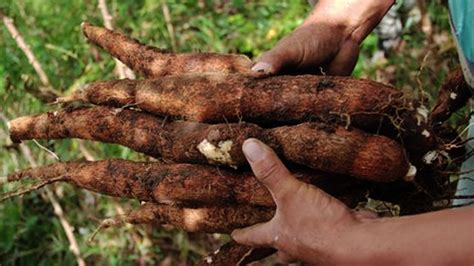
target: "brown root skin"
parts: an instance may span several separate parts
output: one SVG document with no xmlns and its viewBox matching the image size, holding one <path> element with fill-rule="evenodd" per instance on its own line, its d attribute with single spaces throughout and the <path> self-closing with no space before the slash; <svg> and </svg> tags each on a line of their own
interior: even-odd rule
<svg viewBox="0 0 474 266">
<path fill-rule="evenodd" d="M 257 248 L 248 246 L 240 245 L 234 241 L 230 241 L 222 246 L 218 249 L 210 253 L 200 261 L 196 265 L 203 266 L 211 265 L 216 266 L 241 265 L 246 265 L 252 262 L 260 260 L 265 258 L 275 253 L 277 251 L 272 248 Z"/>
<path fill-rule="evenodd" d="M 395 110 L 411 108 L 401 92 L 392 87 L 371 81 L 351 78 L 309 75 L 295 76 L 279 76 L 260 79 L 236 74 L 232 75 L 218 74 L 185 74 L 187 75 L 171 76 L 153 80 L 124 80 L 104 81 L 92 83 L 68 97 L 58 99 L 59 103 L 78 100 L 99 105 L 107 105 L 115 107 L 133 106 L 154 114 L 183 118 L 188 121 L 207 122 L 243 121 L 262 123 L 292 123 L 317 119 L 322 120 L 335 119 L 344 120 L 361 128 L 377 129 L 387 115 L 394 115 Z"/>
<path fill-rule="evenodd" d="M 463 74 L 462 69 L 459 68 L 449 73 L 439 91 L 437 101 L 431 113 L 431 119 L 434 124 L 441 123 L 448 119 L 450 115 L 466 105 L 471 96 L 471 90 L 469 86 L 465 80 Z"/>
<path fill-rule="evenodd" d="M 125 223 L 134 224 L 150 224 L 156 226 L 169 226 L 189 232 L 220 233 L 229 233 L 236 229 L 245 227 L 270 220 L 273 216 L 275 212 L 274 208 L 269 208 L 245 205 L 234 205 L 213 207 L 188 208 L 175 205 L 168 205 L 148 202 L 143 204 L 138 208 L 127 214 L 114 217 L 103 220 L 95 232 L 90 236 L 90 242 L 100 230 L 108 228 L 121 226 Z"/>
<path fill-rule="evenodd" d="M 275 211 L 274 208 L 269 208 L 246 205 L 240 205 L 212 207 L 190 208 L 181 207 L 177 206 L 152 203 L 145 203 L 138 209 L 131 212 L 124 220 L 126 223 L 138 224 L 169 225 L 182 230 L 189 232 L 222 233 L 229 233 L 236 229 L 245 227 L 270 220 L 273 216 Z"/>
<path fill-rule="evenodd" d="M 11 140 L 78 138 L 121 144 L 139 152 L 177 162 L 194 163 L 207 163 L 234 166 L 248 165 L 241 149 L 244 140 L 252 137 L 263 140 L 289 161 L 307 165 L 313 168 L 326 172 L 352 176 L 362 179 L 381 182 L 387 182 L 403 178 L 408 171 L 409 165 L 403 149 L 398 143 L 386 137 L 371 135 L 357 129 L 347 130 L 339 126 L 329 127 L 314 123 L 305 123 L 295 126 L 265 130 L 253 124 L 243 123 L 213 125 L 190 122 L 166 122 L 152 115 L 128 110 L 101 107 L 76 109 L 72 111 L 66 110 L 15 119 L 10 122 Z"/>
<path fill-rule="evenodd" d="M 21 180 L 26 178 L 39 179 L 45 185 L 54 182 L 63 181 L 72 183 L 79 187 L 107 195 L 140 200 L 141 201 L 154 201 L 164 203 L 178 203 L 190 206 L 204 206 L 234 204 L 255 205 L 271 207 L 276 206 L 269 192 L 250 172 L 240 173 L 210 166 L 186 164 L 164 164 L 156 162 L 135 162 L 119 159 L 110 159 L 102 161 L 58 163 L 17 172 L 8 176 L 9 181 Z M 314 171 L 296 170 L 292 173 L 301 181 L 314 184 L 342 201 L 349 206 L 353 206 L 363 199 L 366 190 L 348 178 L 320 174 Z"/>
<path fill-rule="evenodd" d="M 187 232 L 222 233 L 228 234 L 234 230 L 270 220 L 275 213 L 275 209 L 248 205 L 233 205 L 214 207 L 188 208 L 172 205 L 168 205 L 148 202 L 123 217 L 120 216 L 113 222 L 105 220 L 107 225 L 102 225 L 102 228 L 121 224 L 124 222 L 132 224 L 140 224 L 169 225 Z"/>
<path fill-rule="evenodd" d="M 81 25 L 82 30 L 86 38 L 93 43 L 99 46 L 113 56 L 117 58 L 134 71 L 142 75 L 147 78 L 154 78 L 163 76 L 187 73 L 202 73 L 206 72 L 227 73 L 238 73 L 249 74 L 252 62 L 248 57 L 241 55 L 209 53 L 172 53 L 153 47 L 142 44 L 135 40 L 130 38 L 123 34 L 109 30 L 105 28 L 94 26 L 84 21 Z"/>
<path fill-rule="evenodd" d="M 94 162 L 79 162 L 57 163 L 45 166 L 38 167 L 14 173 L 8 176 L 9 181 L 21 180 L 27 178 L 32 178 L 47 181 L 59 177 L 63 178 L 57 181 L 65 181 L 85 189 L 107 195 L 125 198 L 134 198 L 143 201 L 149 201 L 153 200 L 152 194 L 154 186 L 162 180 L 161 173 L 154 170 L 160 170 L 162 164 L 157 164 L 133 162 L 117 159 L 111 159 Z"/>
<path fill-rule="evenodd" d="M 330 129 L 320 124 L 305 123 L 294 126 L 289 126 L 281 127 L 269 130 L 271 143 L 279 143 L 274 148 L 286 158 L 291 158 L 292 162 L 308 166 L 315 169 L 343 174 L 348 173 L 353 176 L 374 181 L 394 181 L 406 175 L 408 171 L 409 165 L 404 151 L 396 141 L 387 138 L 379 135 L 370 135 L 356 129 L 348 130 L 342 127 L 337 127 Z M 312 159 L 319 157 L 319 160 Z"/>
</svg>

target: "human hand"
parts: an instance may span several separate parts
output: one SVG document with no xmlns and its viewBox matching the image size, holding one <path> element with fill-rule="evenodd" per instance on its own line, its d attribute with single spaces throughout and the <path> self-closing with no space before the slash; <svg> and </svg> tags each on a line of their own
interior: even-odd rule
<svg viewBox="0 0 474 266">
<path fill-rule="evenodd" d="M 320 0 L 303 24 L 290 34 L 279 41 L 275 47 L 261 56 L 252 68 L 256 76 L 265 76 L 286 73 L 323 73 L 331 75 L 350 75 L 356 64 L 359 52 L 359 45 L 378 23 L 395 0 L 371 1 L 347 0 Z"/>
<path fill-rule="evenodd" d="M 279 257 L 284 261 L 290 261 L 295 259 L 311 263 L 334 264 L 344 261 L 344 254 L 349 247 L 350 240 L 348 238 L 356 232 L 355 228 L 364 221 L 377 217 L 371 212 L 354 212 L 340 201 L 314 186 L 297 180 L 286 168 L 273 151 L 263 143 L 255 139 L 247 139 L 243 145 L 243 151 L 257 179 L 265 185 L 271 193 L 277 207 L 276 214 L 269 222 L 255 225 L 244 229 L 235 230 L 232 234 L 233 239 L 241 244 L 252 246 L 270 246 L 279 250 Z"/>
<path fill-rule="evenodd" d="M 359 44 L 349 36 L 346 30 L 341 26 L 323 23 L 317 24 L 310 24 L 299 27 L 289 35 L 280 40 L 274 48 L 262 55 L 252 69 L 258 76 L 264 76 L 285 73 L 326 73 L 330 75 L 350 75 L 357 61 L 359 50 Z"/>
</svg>

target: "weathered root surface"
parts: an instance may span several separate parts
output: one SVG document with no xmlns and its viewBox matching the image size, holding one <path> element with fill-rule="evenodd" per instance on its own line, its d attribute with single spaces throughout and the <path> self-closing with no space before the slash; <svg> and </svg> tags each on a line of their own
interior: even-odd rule
<svg viewBox="0 0 474 266">
<path fill-rule="evenodd" d="M 168 203 L 177 203 L 192 206 L 200 205 L 204 206 L 234 204 L 244 204 L 275 207 L 272 197 L 266 188 L 260 184 L 251 172 L 239 173 L 231 170 L 221 169 L 212 166 L 185 164 L 166 164 L 155 162 L 135 162 L 119 159 L 109 159 L 104 161 L 58 163 L 17 172 L 8 176 L 9 182 L 29 178 L 38 179 L 46 185 L 52 182 L 63 181 L 72 183 L 79 187 L 106 195 L 134 199 L 142 201 Z M 292 172 L 299 180 L 316 185 L 322 189 L 338 198 L 349 206 L 353 206 L 364 197 L 365 191 L 361 185 L 347 178 L 317 173 L 313 171 L 296 170 Z"/>
<path fill-rule="evenodd" d="M 272 248 L 257 248 L 241 245 L 234 241 L 230 241 L 222 246 L 217 250 L 209 254 L 196 264 L 200 266 L 212 265 L 217 266 L 240 265 L 246 265 L 252 262 L 260 260 L 265 258 L 271 255 L 277 251 Z"/>
<path fill-rule="evenodd" d="M 383 136 L 371 135 L 356 129 L 348 130 L 340 126 L 330 127 L 315 123 L 308 123 L 271 129 L 263 129 L 254 124 L 242 123 L 213 125 L 190 122 L 172 122 L 168 123 L 152 115 L 129 110 L 101 107 L 76 109 L 72 111 L 66 110 L 18 118 L 10 122 L 11 140 L 79 138 L 121 144 L 139 152 L 177 162 L 222 164 L 220 165 L 241 166 L 247 164 L 241 149 L 243 141 L 251 137 L 261 139 L 272 147 L 287 160 L 327 172 L 353 176 L 362 179 L 383 182 L 404 178 L 408 171 L 409 165 L 404 149 L 395 141 Z"/>
<path fill-rule="evenodd" d="M 173 205 L 169 205 L 153 203 L 146 203 L 134 210 L 124 217 L 118 217 L 121 221 L 132 224 L 140 224 L 167 225 L 189 232 L 222 233 L 229 233 L 236 229 L 245 227 L 270 220 L 273 216 L 275 211 L 274 208 L 270 208 L 246 205 L 234 205 L 220 206 L 189 208 Z"/>
<path fill-rule="evenodd" d="M 67 97 L 58 99 L 62 102 L 78 100 L 100 105 L 108 105 L 116 107 L 133 106 L 155 114 L 179 117 L 189 121 L 206 122 L 244 121 L 261 123 L 302 122 L 312 119 L 329 120 L 343 120 L 362 128 L 378 128 L 386 116 L 395 115 L 395 110 L 414 109 L 401 92 L 392 87 L 372 81 L 351 78 L 308 75 L 296 76 L 278 76 L 261 79 L 240 75 L 210 74 L 189 74 L 187 75 L 172 76 L 151 80 L 120 80 L 96 82 L 91 84 Z"/>
<path fill-rule="evenodd" d="M 247 57 L 242 55 L 207 53 L 171 53 L 164 50 L 142 44 L 137 41 L 126 36 L 126 35 L 103 28 L 94 26 L 85 22 L 81 26 L 84 34 L 88 40 L 104 49 L 113 56 L 117 58 L 134 71 L 148 78 L 153 78 L 170 75 L 188 73 L 203 73 L 207 72 L 228 73 L 248 73 L 252 64 L 251 60 Z"/>
<path fill-rule="evenodd" d="M 67 97 L 60 98 L 57 102 L 65 102 L 79 100 L 99 105 L 107 105 L 117 107 L 136 107 L 151 113 L 181 118 L 188 121 L 205 122 L 232 122 L 239 121 L 254 122 L 260 125 L 277 125 L 309 121 L 316 121 L 360 128 L 370 132 L 376 132 L 400 140 L 408 151 L 420 156 L 437 146 L 436 135 L 428 122 L 423 110 L 418 108 L 416 101 L 410 100 L 401 92 L 392 87 L 368 80 L 360 80 L 352 78 L 307 75 L 299 76 L 280 76 L 261 79 L 236 74 L 232 75 L 218 74 L 189 74 L 187 75 L 171 76 L 153 80 L 125 80 L 105 81 L 93 83 Z"/>
</svg>

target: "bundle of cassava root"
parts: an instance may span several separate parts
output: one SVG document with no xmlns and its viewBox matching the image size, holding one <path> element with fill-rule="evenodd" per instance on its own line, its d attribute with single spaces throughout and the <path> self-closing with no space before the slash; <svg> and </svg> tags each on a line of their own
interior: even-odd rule
<svg viewBox="0 0 474 266">
<path fill-rule="evenodd" d="M 157 48 L 146 46 L 119 33 L 85 23 L 81 26 L 87 39 L 102 48 L 146 78 L 141 80 L 119 80 L 94 82 L 71 94 L 57 99 L 65 108 L 47 113 L 13 119 L 8 125 L 13 142 L 36 139 L 53 139 L 76 138 L 119 144 L 158 159 L 155 163 L 113 159 L 91 162 L 61 162 L 13 173 L 7 179 L 12 182 L 28 178 L 37 179 L 36 184 L 0 196 L 3 200 L 59 181 L 68 182 L 85 189 L 116 197 L 138 200 L 144 203 L 128 215 L 104 220 L 100 227 L 118 226 L 122 223 L 168 225 L 190 232 L 224 233 L 271 219 L 276 209 L 269 191 L 257 181 L 250 170 L 241 150 L 242 142 L 249 138 L 258 138 L 274 149 L 300 181 L 314 184 L 352 207 L 367 200 L 367 196 L 401 205 L 403 214 L 429 210 L 435 198 L 447 196 L 439 183 L 447 176 L 442 174 L 447 166 L 442 154 L 457 154 L 454 143 L 460 142 L 459 137 L 441 123 L 462 105 L 460 98 L 453 104 L 445 97 L 437 104 L 435 117 L 431 118 L 426 108 L 395 88 L 372 81 L 351 78 L 307 75 L 293 76 L 258 77 L 249 72 L 252 61 L 245 56 L 208 53 L 172 54 Z M 274 253 L 273 249 L 254 249 L 231 242 L 203 260 L 201 264 L 227 265 L 251 262 Z M 457 76 L 456 89 L 465 83 Z M 73 107 L 70 102 L 81 102 Z"/>
</svg>

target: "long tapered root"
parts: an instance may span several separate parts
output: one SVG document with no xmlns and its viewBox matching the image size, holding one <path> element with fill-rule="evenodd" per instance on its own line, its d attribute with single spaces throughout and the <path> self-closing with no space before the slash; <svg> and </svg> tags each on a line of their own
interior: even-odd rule
<svg viewBox="0 0 474 266">
<path fill-rule="evenodd" d="M 83 33 L 88 40 L 102 48 L 110 54 L 120 60 L 134 71 L 148 78 L 154 78 L 169 75 L 188 73 L 241 73 L 246 74 L 250 73 L 250 68 L 252 64 L 251 60 L 245 56 L 241 55 L 209 53 L 171 53 L 164 50 L 142 44 L 137 41 L 126 36 L 126 35 L 103 28 L 94 26 L 84 21 L 81 25 Z"/>
<path fill-rule="evenodd" d="M 126 221 L 133 224 L 144 223 L 149 223 L 157 225 L 169 225 L 182 230 L 189 232 L 222 233 L 229 233 L 236 229 L 245 227 L 270 220 L 273 216 L 275 211 L 274 208 L 269 208 L 246 205 L 233 205 L 213 207 L 186 208 L 173 205 L 167 205 L 151 203 L 145 203 L 139 209 L 134 211 L 128 216 Z"/>
<path fill-rule="evenodd" d="M 377 128 L 382 120 L 389 116 L 395 116 L 395 112 L 413 108 L 409 100 L 404 97 L 403 93 L 394 88 L 377 82 L 346 77 L 337 77 L 306 75 L 296 76 L 279 76 L 262 79 L 239 75 L 211 74 L 190 74 L 165 77 L 152 80 L 119 80 L 94 82 L 76 91 L 72 95 L 61 98 L 57 101 L 64 102 L 78 100 L 99 105 L 107 105 L 115 107 L 121 107 L 130 105 L 155 114 L 179 117 L 189 121 L 201 122 L 250 121 L 274 123 L 283 122 L 299 122 L 317 118 L 327 120 L 338 118 L 345 120 L 344 116 L 350 116 L 351 123 L 362 128 Z"/>
<path fill-rule="evenodd" d="M 245 205 L 233 205 L 214 207 L 187 208 L 174 205 L 168 205 L 153 203 L 143 203 L 139 208 L 132 211 L 128 215 L 119 216 L 102 221 L 97 231 L 108 227 L 119 226 L 125 223 L 137 224 L 167 225 L 189 232 L 222 233 L 229 233 L 236 229 L 245 227 L 270 220 L 273 216 L 275 211 L 274 208 L 267 208 Z"/>
<path fill-rule="evenodd" d="M 14 173 L 8 176 L 10 181 L 14 181 L 29 178 L 47 182 L 59 176 L 65 177 L 56 181 L 64 181 L 69 182 L 81 188 L 107 195 L 140 200 L 141 201 L 153 201 L 161 203 L 178 203 L 186 205 L 208 205 L 245 204 L 272 207 L 276 206 L 268 190 L 249 172 L 239 172 L 203 165 L 181 164 L 165 164 L 158 162 L 135 162 L 119 159 L 109 159 L 95 162 L 76 162 L 58 163 L 34 168 Z M 295 177 L 304 182 L 313 184 L 341 200 L 349 206 L 356 204 L 365 195 L 365 190 L 349 178 L 319 173 L 313 170 L 298 170 L 291 171 Z"/>
<path fill-rule="evenodd" d="M 294 126 L 279 127 L 271 129 L 264 129 L 254 124 L 244 123 L 208 124 L 189 122 L 166 122 L 152 115 L 129 110 L 104 107 L 95 107 L 61 111 L 18 118 L 10 122 L 10 131 L 12 140 L 78 138 L 121 144 L 134 150 L 156 157 L 184 163 L 207 163 L 219 165 L 240 166 L 248 164 L 241 150 L 243 142 L 249 138 L 258 138 L 272 146 L 277 153 L 288 160 L 327 172 L 353 176 L 357 178 L 382 182 L 386 182 L 404 178 L 408 172 L 409 165 L 404 149 L 395 141 L 383 136 L 371 135 L 356 129 L 348 130 L 341 126 L 327 126 L 316 123 L 305 123 Z"/>
</svg>

